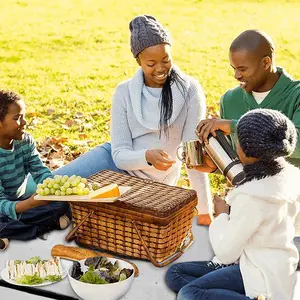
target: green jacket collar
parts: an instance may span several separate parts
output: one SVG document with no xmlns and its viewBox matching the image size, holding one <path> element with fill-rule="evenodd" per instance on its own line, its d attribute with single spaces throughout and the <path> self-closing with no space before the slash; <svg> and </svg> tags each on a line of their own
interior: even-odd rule
<svg viewBox="0 0 300 300">
<path fill-rule="evenodd" d="M 293 81 L 293 78 L 287 73 L 286 73 L 284 69 L 280 67 L 277 67 L 277 71 L 281 74 L 278 80 L 270 92 L 262 102 L 261 104 L 258 104 L 252 94 L 247 92 L 243 90 L 244 94 L 244 98 L 249 105 L 252 109 L 268 107 L 271 102 L 275 99 L 282 93 L 284 92 L 286 87 Z"/>
</svg>

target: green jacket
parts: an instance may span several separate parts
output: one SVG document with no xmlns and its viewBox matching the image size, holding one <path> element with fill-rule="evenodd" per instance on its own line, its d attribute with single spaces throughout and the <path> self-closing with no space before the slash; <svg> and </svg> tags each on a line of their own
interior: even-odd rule
<svg viewBox="0 0 300 300">
<path fill-rule="evenodd" d="M 226 92 L 221 99 L 221 118 L 232 120 L 231 125 L 231 140 L 232 138 L 234 148 L 236 148 L 237 137 L 236 132 L 236 125 L 240 117 L 245 113 L 250 110 L 258 108 L 267 108 L 281 111 L 284 114 L 294 123 L 298 131 L 298 140 L 296 149 L 292 155 L 287 160 L 294 165 L 300 168 L 300 81 L 296 81 L 287 73 L 283 69 L 278 67 L 277 69 L 281 76 L 266 98 L 263 100 L 261 104 L 258 104 L 251 93 L 248 93 L 241 88 L 237 87 Z"/>
</svg>

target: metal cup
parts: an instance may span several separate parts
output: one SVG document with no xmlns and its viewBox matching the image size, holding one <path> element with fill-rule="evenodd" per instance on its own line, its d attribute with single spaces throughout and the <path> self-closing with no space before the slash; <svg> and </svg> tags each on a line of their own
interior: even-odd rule
<svg viewBox="0 0 300 300">
<path fill-rule="evenodd" d="M 179 160 L 180 160 L 188 166 L 200 166 L 203 164 L 202 155 L 202 146 L 199 140 L 190 140 L 192 141 L 184 142 L 185 143 L 177 149 L 177 156 Z M 179 151 L 182 147 L 184 154 L 185 152 L 185 158 L 180 155 L 179 156 Z"/>
</svg>

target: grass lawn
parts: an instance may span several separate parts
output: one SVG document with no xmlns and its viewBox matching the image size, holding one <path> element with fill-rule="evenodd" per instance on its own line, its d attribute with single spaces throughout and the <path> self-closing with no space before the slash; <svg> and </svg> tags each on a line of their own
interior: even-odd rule
<svg viewBox="0 0 300 300">
<path fill-rule="evenodd" d="M 162 1 L 150 0 L 53 0 L 49 1 L 33 0 L 0 0 L 0 87 L 17 91 L 25 97 L 27 104 L 29 130 L 38 141 L 42 141 L 47 137 L 67 137 L 66 143 L 73 149 L 86 150 L 109 139 L 110 104 L 115 86 L 135 73 L 137 65 L 130 52 L 128 23 L 136 14 L 153 14 L 171 32 L 173 39 L 173 57 L 175 62 L 182 70 L 198 79 L 206 92 L 209 113 L 214 114 L 219 111 L 219 99 L 226 90 L 236 85 L 231 67 L 228 62 L 228 49 L 232 40 L 242 31 L 251 28 L 257 28 L 265 31 L 272 36 L 277 47 L 277 62 L 296 78 L 300 78 L 300 37 L 297 33 L 300 26 L 300 1 L 226 1 L 166 0 Z M 83 139 L 90 142 L 82 145 L 76 141 Z"/>
</svg>

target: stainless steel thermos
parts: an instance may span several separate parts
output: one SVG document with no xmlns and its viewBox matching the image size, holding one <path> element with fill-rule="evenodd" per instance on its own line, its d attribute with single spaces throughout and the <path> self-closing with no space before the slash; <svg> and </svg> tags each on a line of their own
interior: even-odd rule
<svg viewBox="0 0 300 300">
<path fill-rule="evenodd" d="M 224 176 L 226 176 L 228 180 L 233 184 L 231 185 L 236 185 L 240 183 L 245 179 L 245 175 L 243 170 L 243 166 L 238 158 L 237 154 L 233 149 L 227 137 L 220 130 L 216 130 L 216 137 L 209 135 L 208 139 L 209 143 L 204 145 L 204 149 L 217 166 Z"/>
</svg>

